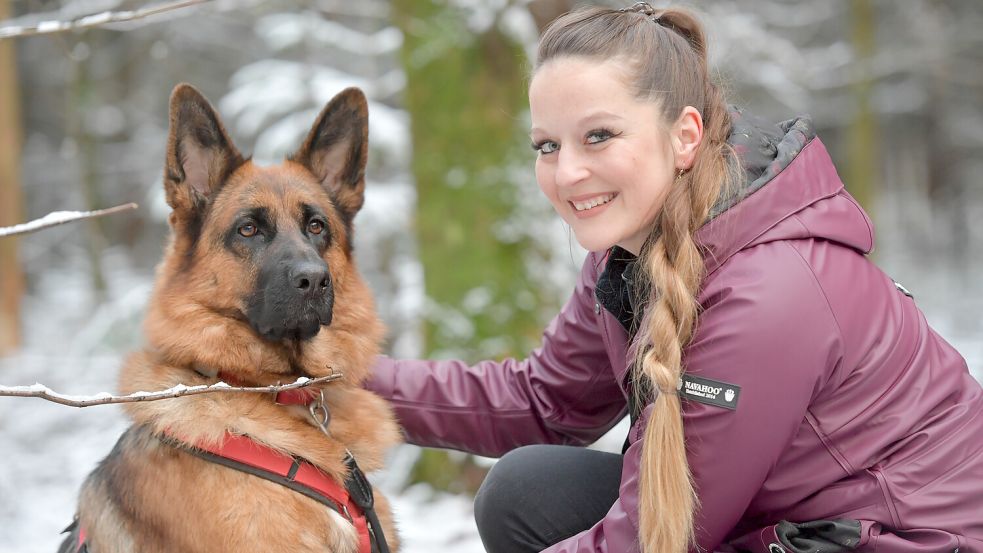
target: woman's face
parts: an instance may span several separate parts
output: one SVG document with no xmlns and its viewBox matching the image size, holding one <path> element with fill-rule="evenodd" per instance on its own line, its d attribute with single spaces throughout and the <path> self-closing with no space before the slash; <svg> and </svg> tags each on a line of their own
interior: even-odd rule
<svg viewBox="0 0 983 553">
<path fill-rule="evenodd" d="M 601 62 L 568 56 L 549 61 L 537 70 L 529 89 L 532 124 L 531 138 L 538 153 L 536 176 L 539 185 L 558 213 L 571 227 L 579 243 L 589 251 L 603 251 L 616 244 L 637 254 L 648 235 L 677 173 L 675 157 L 670 135 L 655 103 L 634 98 L 626 83 L 627 69 L 617 61 Z"/>
</svg>

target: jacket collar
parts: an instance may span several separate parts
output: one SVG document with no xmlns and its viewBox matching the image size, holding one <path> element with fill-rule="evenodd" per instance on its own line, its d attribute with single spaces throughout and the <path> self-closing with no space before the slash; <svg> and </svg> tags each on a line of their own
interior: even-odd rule
<svg viewBox="0 0 983 553">
<path fill-rule="evenodd" d="M 839 195 L 844 189 L 825 147 L 817 137 L 805 144 L 789 165 L 775 175 L 769 182 L 711 220 L 696 233 L 696 240 L 706 249 L 704 254 L 706 275 L 710 275 L 735 253 L 763 239 L 767 232 L 806 208 L 821 200 Z M 862 250 L 872 247 L 873 238 L 871 233 L 868 239 L 860 239 L 855 245 Z M 788 239 L 794 235 L 782 235 Z"/>
</svg>

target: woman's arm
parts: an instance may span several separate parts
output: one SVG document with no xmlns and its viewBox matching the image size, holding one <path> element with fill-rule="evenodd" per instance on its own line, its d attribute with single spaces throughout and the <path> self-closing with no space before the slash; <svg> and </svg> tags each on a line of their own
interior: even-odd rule
<svg viewBox="0 0 983 553">
<path fill-rule="evenodd" d="M 573 295 L 545 330 L 542 345 L 523 360 L 485 361 L 473 365 L 460 361 L 396 360 L 380 357 L 373 369 L 373 377 L 366 386 L 391 402 L 409 442 L 419 445 L 459 449 L 487 456 L 499 456 L 519 446 L 537 443 L 584 444 L 596 440 L 624 415 L 626 401 L 615 379 L 602 337 L 593 292 L 597 274 L 598 259 L 592 254 L 587 257 Z"/>
</svg>

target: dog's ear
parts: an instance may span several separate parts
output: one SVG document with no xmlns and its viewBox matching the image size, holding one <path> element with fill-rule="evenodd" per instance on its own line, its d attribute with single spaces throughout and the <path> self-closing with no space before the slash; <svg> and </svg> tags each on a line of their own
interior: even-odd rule
<svg viewBox="0 0 983 553">
<path fill-rule="evenodd" d="M 357 88 L 348 88 L 336 95 L 321 112 L 299 150 L 290 159 L 307 167 L 311 172 L 332 195 L 348 224 L 363 204 L 365 184 L 364 178 L 368 146 L 368 114 L 367 101 L 363 92 Z"/>
<path fill-rule="evenodd" d="M 189 84 L 178 84 L 170 96 L 169 133 L 166 156 L 164 181 L 167 202 L 174 210 L 196 210 L 203 206 L 222 185 L 231 173 L 243 163 L 243 158 L 228 136 L 218 115 L 203 95 Z"/>
</svg>

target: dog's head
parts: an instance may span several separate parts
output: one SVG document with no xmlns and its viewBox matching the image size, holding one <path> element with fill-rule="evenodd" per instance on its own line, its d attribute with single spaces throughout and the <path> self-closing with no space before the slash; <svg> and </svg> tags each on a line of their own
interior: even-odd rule
<svg viewBox="0 0 983 553">
<path fill-rule="evenodd" d="M 244 158 L 233 144 L 215 110 L 197 90 L 188 85 L 180 85 L 172 92 L 164 181 L 167 202 L 173 210 L 169 219 L 174 235 L 162 271 L 164 293 L 183 294 L 196 305 L 248 324 L 262 339 L 273 342 L 304 342 L 314 337 L 335 318 L 335 305 L 352 277 L 352 220 L 363 204 L 367 150 L 367 102 L 361 91 L 352 87 L 336 95 L 321 112 L 300 148 L 283 164 L 263 168 Z"/>
</svg>

